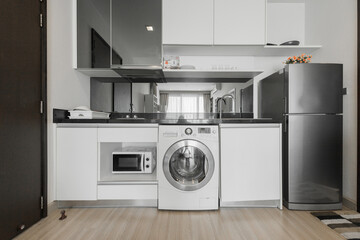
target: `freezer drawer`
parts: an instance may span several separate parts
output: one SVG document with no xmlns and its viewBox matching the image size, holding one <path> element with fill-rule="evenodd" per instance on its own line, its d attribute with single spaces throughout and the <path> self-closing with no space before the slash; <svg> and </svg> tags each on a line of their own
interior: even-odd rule
<svg viewBox="0 0 360 240">
<path fill-rule="evenodd" d="M 288 113 L 342 113 L 343 109 L 343 97 L 342 93 L 343 83 L 343 68 L 342 64 L 294 64 L 285 66 L 285 86 L 289 86 L 284 90 L 289 92 L 284 94 L 287 95 Z"/>
<path fill-rule="evenodd" d="M 288 182 L 285 184 L 288 189 L 288 200 L 286 195 L 284 199 L 290 203 L 313 204 L 323 204 L 338 203 L 342 201 L 342 115 L 290 115 L 288 118 L 288 158 L 284 160 L 288 162 Z"/>
</svg>

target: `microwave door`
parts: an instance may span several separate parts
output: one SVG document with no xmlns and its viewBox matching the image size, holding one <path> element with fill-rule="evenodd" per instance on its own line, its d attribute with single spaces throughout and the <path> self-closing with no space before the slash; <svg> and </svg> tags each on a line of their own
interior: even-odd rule
<svg viewBox="0 0 360 240">
<path fill-rule="evenodd" d="M 116 173 L 127 173 L 138 172 L 142 172 L 143 168 L 142 166 L 143 164 L 143 158 L 142 154 L 133 154 L 130 153 L 126 154 L 114 154 L 113 159 L 113 172 Z"/>
</svg>

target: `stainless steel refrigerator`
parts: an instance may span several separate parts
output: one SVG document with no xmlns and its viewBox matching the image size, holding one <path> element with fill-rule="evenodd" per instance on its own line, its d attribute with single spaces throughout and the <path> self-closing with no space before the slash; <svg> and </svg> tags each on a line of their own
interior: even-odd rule
<svg viewBox="0 0 360 240">
<path fill-rule="evenodd" d="M 343 99 L 343 64 L 291 64 L 259 82 L 259 117 L 265 118 L 270 117 L 283 123 L 283 191 L 284 203 L 287 208 L 297 210 L 323 210 L 342 209 L 342 159 Z"/>
</svg>

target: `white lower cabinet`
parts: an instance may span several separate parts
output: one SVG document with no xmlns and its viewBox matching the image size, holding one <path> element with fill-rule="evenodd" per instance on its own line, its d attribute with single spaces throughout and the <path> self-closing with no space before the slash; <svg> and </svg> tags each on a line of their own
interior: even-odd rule
<svg viewBox="0 0 360 240">
<path fill-rule="evenodd" d="M 123 147 L 133 146 L 138 147 L 143 145 L 155 148 L 158 140 L 158 124 L 117 124 L 116 126 L 95 124 L 59 124 L 56 129 L 56 200 L 61 201 L 83 201 L 106 200 L 151 200 L 156 202 L 157 198 L 157 190 L 156 171 L 152 174 L 121 174 L 113 175 L 111 167 L 112 161 L 112 151 L 117 151 Z M 107 161 L 105 170 L 106 174 L 110 175 L 109 179 L 101 181 L 99 177 L 101 165 L 101 161 Z M 102 145 L 108 151 L 100 155 Z M 134 183 L 134 181 L 140 181 L 140 183 Z M 149 203 L 144 202 L 145 205 Z"/>
<path fill-rule="evenodd" d="M 221 206 L 263 206 L 282 207 L 281 150 L 281 124 L 220 124 L 221 164 Z"/>
<path fill-rule="evenodd" d="M 101 200 L 156 200 L 157 198 L 157 185 L 99 185 L 98 188 L 98 199 Z"/>
<path fill-rule="evenodd" d="M 65 201 L 76 200 L 97 200 L 97 128 L 79 127 L 76 128 L 58 127 L 56 134 L 56 199 Z"/>
<path fill-rule="evenodd" d="M 148 179 L 149 183 L 134 183 L 134 180 L 141 180 L 141 176 L 137 179 L 127 179 L 133 183 L 126 184 L 125 181 L 113 184 L 102 183 L 98 185 L 100 160 L 101 161 L 98 147 L 102 144 L 113 144 L 119 141 L 128 141 L 133 143 L 150 142 L 156 146 L 158 138 L 158 126 L 128 126 L 112 128 L 78 124 L 71 127 L 64 125 L 56 127 L 56 200 L 63 201 L 115 200 L 158 200 L 156 179 Z M 281 124 L 220 124 L 221 161 L 220 192 L 221 206 L 253 206 L 257 204 L 263 206 L 282 206 L 281 171 Z"/>
</svg>

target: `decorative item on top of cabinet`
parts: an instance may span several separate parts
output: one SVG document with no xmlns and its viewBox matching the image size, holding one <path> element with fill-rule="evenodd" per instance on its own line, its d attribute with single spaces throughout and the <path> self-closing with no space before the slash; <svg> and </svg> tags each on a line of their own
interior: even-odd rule
<svg viewBox="0 0 360 240">
<path fill-rule="evenodd" d="M 164 69 L 180 69 L 180 57 L 178 56 L 166 56 L 162 57 L 164 58 L 164 63 L 163 65 Z"/>
<path fill-rule="evenodd" d="M 285 64 L 289 64 L 306 63 L 310 63 L 312 58 L 312 56 L 310 55 L 300 54 L 302 55 L 295 57 L 297 56 L 290 57 L 286 60 Z"/>
</svg>

